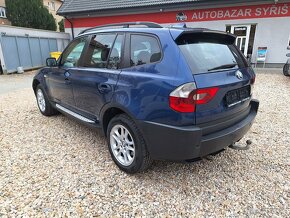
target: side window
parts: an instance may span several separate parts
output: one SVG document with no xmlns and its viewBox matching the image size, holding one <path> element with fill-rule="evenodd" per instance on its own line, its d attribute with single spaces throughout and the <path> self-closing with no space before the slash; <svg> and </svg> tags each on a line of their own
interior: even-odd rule
<svg viewBox="0 0 290 218">
<path fill-rule="evenodd" d="M 87 39 L 87 37 L 82 37 L 84 38 L 78 38 L 76 39 L 67 47 L 62 56 L 60 66 L 69 67 L 67 68 L 75 67 L 79 66 L 79 60 L 81 56 L 83 50 Z"/>
<path fill-rule="evenodd" d="M 161 50 L 158 41 L 155 37 L 151 36 L 143 35 L 131 35 L 131 58 L 130 62 L 131 66 L 135 66 L 152 63 L 157 62 L 161 59 Z"/>
<path fill-rule="evenodd" d="M 114 34 L 100 34 L 92 36 L 92 37 L 89 44 L 87 51 L 86 51 L 84 60 L 85 60 L 84 66 L 86 67 L 97 68 L 106 68 L 109 54 L 113 44 L 116 37 L 116 35 Z"/>
<path fill-rule="evenodd" d="M 122 44 L 124 39 L 124 35 L 122 34 L 123 35 L 118 35 L 116 39 L 113 47 L 110 54 L 108 66 L 109 69 L 118 69 L 120 65 L 121 61 Z"/>
</svg>

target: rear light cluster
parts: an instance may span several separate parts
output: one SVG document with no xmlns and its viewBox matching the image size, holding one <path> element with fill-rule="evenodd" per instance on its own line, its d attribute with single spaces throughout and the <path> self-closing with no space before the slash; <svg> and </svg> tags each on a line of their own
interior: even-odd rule
<svg viewBox="0 0 290 218">
<path fill-rule="evenodd" d="M 218 90 L 218 87 L 214 87 L 202 89 L 197 89 L 195 83 L 187 83 L 181 86 L 180 86 L 172 92 L 170 93 L 169 100 L 170 107 L 174 110 L 178 112 L 188 113 L 193 112 L 195 111 L 196 105 L 205 104 L 212 100 L 216 94 Z"/>
<path fill-rule="evenodd" d="M 252 79 L 250 81 L 251 88 L 250 91 L 251 96 L 253 94 L 254 86 L 256 78 L 256 75 L 254 75 Z"/>
<path fill-rule="evenodd" d="M 254 84 L 256 79 L 256 75 L 254 75 L 252 79 L 250 81 L 253 86 Z"/>
</svg>

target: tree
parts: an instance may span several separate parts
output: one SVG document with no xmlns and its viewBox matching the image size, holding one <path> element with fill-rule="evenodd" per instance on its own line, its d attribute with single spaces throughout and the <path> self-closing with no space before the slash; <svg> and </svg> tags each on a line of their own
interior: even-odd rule
<svg viewBox="0 0 290 218">
<path fill-rule="evenodd" d="M 64 32 L 65 31 L 64 26 L 64 19 L 62 19 L 59 23 L 58 21 L 59 29 L 60 32 Z"/>
<path fill-rule="evenodd" d="M 31 28 L 50 30 L 56 31 L 56 23 L 54 18 L 52 14 L 50 14 L 48 10 L 43 4 L 42 0 L 6 0 L 6 10 L 7 18 L 11 21 L 12 25 L 17 26 Z"/>
</svg>

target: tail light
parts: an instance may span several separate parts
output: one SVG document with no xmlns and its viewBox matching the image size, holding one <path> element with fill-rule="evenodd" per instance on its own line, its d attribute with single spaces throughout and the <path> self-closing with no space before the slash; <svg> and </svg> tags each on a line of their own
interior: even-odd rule
<svg viewBox="0 0 290 218">
<path fill-rule="evenodd" d="M 256 76 L 255 74 L 252 78 L 251 80 L 250 78 L 251 89 L 250 94 L 252 95 L 253 94 L 254 86 L 256 78 Z"/>
<path fill-rule="evenodd" d="M 195 83 L 187 83 L 179 87 L 170 93 L 169 100 L 170 107 L 174 110 L 180 112 L 187 113 L 194 112 L 196 107 L 196 105 L 208 103 L 216 94 L 218 90 L 218 87 L 207 88 L 203 89 L 197 89 Z"/>
<path fill-rule="evenodd" d="M 252 79 L 250 81 L 252 85 L 254 84 L 256 79 L 256 75 L 254 75 Z"/>
</svg>

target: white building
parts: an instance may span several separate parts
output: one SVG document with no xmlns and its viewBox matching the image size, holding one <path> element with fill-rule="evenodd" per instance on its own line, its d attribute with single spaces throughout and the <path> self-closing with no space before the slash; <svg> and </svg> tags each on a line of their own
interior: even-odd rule
<svg viewBox="0 0 290 218">
<path fill-rule="evenodd" d="M 250 59 L 252 63 L 256 63 L 258 50 L 267 50 L 266 61 L 267 66 L 272 67 L 282 66 L 286 61 L 287 46 L 290 46 L 290 1 L 273 0 L 267 1 L 251 0 L 223 0 L 219 1 L 207 0 L 171 0 L 161 1 L 149 0 L 143 1 L 129 0 L 125 1 L 119 0 L 98 1 L 82 0 L 65 0 L 63 4 L 58 11 L 58 14 L 66 17 L 65 27 L 66 31 L 76 36 L 80 31 L 86 28 L 104 24 L 135 21 L 150 21 L 160 23 L 166 26 L 178 22 L 186 22 L 188 27 L 199 27 L 231 32 L 237 36 L 236 44 L 245 55 Z"/>
</svg>

